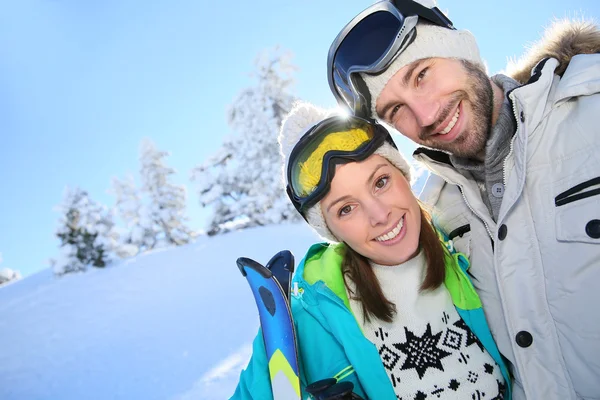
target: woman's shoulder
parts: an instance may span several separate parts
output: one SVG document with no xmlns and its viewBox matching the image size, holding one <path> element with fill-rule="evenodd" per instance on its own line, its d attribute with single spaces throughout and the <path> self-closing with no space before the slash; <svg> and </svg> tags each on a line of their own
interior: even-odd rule
<svg viewBox="0 0 600 400">
<path fill-rule="evenodd" d="M 312 285 L 319 281 L 323 281 L 327 284 L 336 279 L 339 271 L 341 274 L 341 266 L 343 258 L 343 245 L 339 244 L 333 244 L 324 242 L 312 245 L 299 263 L 295 273 L 294 280 L 300 283 L 306 282 L 307 284 Z"/>
</svg>

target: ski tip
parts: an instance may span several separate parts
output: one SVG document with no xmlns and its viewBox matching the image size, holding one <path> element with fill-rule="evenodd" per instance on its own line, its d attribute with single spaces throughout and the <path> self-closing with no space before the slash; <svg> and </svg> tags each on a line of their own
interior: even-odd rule
<svg viewBox="0 0 600 400">
<path fill-rule="evenodd" d="M 294 257 L 290 250 L 282 250 L 274 255 L 267 264 L 267 268 L 270 270 L 272 265 L 277 262 L 284 262 L 284 269 L 293 274 L 295 268 L 294 261 Z"/>
<path fill-rule="evenodd" d="M 245 265 L 247 265 L 247 264 L 246 260 L 250 260 L 249 259 L 242 257 L 241 257 L 236 260 L 236 263 L 238 267 L 238 268 L 243 276 L 246 277 L 247 274 L 245 270 Z M 252 261 L 251 259 L 250 261 Z"/>
<path fill-rule="evenodd" d="M 271 271 L 266 268 L 261 264 L 249 258 L 243 257 L 239 257 L 236 261 L 237 266 L 244 277 L 248 276 L 247 275 L 246 268 L 249 268 L 257 272 L 261 275 L 266 278 L 271 278 L 272 274 Z"/>
</svg>

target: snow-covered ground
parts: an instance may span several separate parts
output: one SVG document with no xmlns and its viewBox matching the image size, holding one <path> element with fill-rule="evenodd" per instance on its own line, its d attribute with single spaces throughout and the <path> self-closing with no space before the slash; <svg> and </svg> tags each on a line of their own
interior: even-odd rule
<svg viewBox="0 0 600 400">
<path fill-rule="evenodd" d="M 259 323 L 251 292 L 235 263 L 238 256 L 250 257 L 264 264 L 279 250 L 290 249 L 299 263 L 306 250 L 317 238 L 305 223 L 249 229 L 213 237 L 202 237 L 190 245 L 148 253 L 104 269 L 91 269 L 87 272 L 56 278 L 47 270 L 0 288 L 0 400 L 143 399 L 177 400 L 224 399 L 232 394 L 241 370 L 247 362 Z"/>
<path fill-rule="evenodd" d="M 24 279 L 7 283 L 0 288 L 0 399 L 5 400 L 122 400 L 223 400 L 232 394 L 241 371 L 250 357 L 251 345 L 259 324 L 252 294 L 236 265 L 237 257 L 248 257 L 264 264 L 279 250 L 290 249 L 298 263 L 310 245 L 319 239 L 305 223 L 247 229 L 212 237 L 201 237 L 189 245 L 150 252 L 103 269 L 90 268 L 87 272 L 57 277 L 48 269 Z M 413 190 L 419 194 L 428 175 L 416 170 Z"/>
</svg>

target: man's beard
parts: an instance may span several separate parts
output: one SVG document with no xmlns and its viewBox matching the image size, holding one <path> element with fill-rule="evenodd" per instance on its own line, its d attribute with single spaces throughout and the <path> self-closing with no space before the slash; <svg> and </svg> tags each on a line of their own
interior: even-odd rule
<svg viewBox="0 0 600 400">
<path fill-rule="evenodd" d="M 493 98 L 493 91 L 491 83 L 485 72 L 469 61 L 461 60 L 467 74 L 467 90 L 461 90 L 456 92 L 446 108 L 440 114 L 440 118 L 432 125 L 423 129 L 420 136 L 423 145 L 446 152 L 452 155 L 463 158 L 480 158 L 484 156 L 487 139 L 492 128 Z M 445 142 L 431 137 L 431 131 L 447 118 L 451 112 L 455 112 L 457 106 L 461 100 L 468 100 L 471 107 L 472 116 L 470 129 L 463 132 L 451 142 Z"/>
</svg>

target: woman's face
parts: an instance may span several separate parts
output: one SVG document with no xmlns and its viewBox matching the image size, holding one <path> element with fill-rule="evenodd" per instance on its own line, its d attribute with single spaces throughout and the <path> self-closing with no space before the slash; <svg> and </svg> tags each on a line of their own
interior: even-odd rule
<svg viewBox="0 0 600 400">
<path fill-rule="evenodd" d="M 328 194 L 320 202 L 327 225 L 335 236 L 360 254 L 381 265 L 397 265 L 411 259 L 418 251 L 421 222 L 420 207 L 404 175 L 386 159 L 378 155 L 373 155 L 363 161 L 338 165 Z"/>
</svg>

